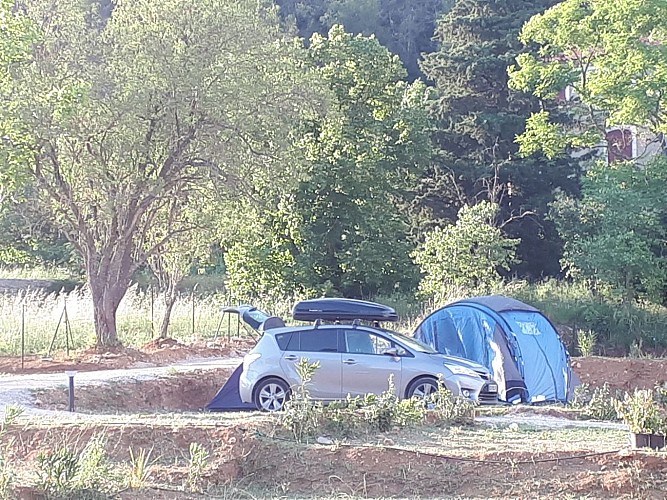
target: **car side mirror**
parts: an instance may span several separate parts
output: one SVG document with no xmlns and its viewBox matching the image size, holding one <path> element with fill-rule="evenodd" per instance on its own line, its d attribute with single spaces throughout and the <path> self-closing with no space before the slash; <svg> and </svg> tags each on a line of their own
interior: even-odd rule
<svg viewBox="0 0 667 500">
<path fill-rule="evenodd" d="M 394 347 L 387 349 L 383 352 L 384 355 L 388 355 L 393 357 L 397 357 L 399 355 L 398 353 L 398 349 Z"/>
</svg>

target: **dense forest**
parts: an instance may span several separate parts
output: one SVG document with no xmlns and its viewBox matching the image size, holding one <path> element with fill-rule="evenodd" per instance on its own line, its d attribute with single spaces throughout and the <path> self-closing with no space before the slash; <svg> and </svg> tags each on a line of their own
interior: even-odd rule
<svg viewBox="0 0 667 500">
<path fill-rule="evenodd" d="M 244 0 L 132 0 L 0 0 L 0 259 L 4 266 L 56 265 L 85 278 L 93 298 L 98 344 L 116 343 L 116 310 L 132 282 L 148 275 L 166 292 L 168 311 L 184 278 L 191 274 L 218 274 L 235 296 L 329 295 L 368 298 L 400 294 L 440 300 L 452 286 L 486 294 L 513 278 L 534 282 L 552 278 L 575 281 L 621 306 L 640 304 L 666 305 L 667 294 L 667 161 L 664 156 L 667 8 L 661 0 L 635 2 L 526 0 L 278 0 L 274 3 Z"/>
</svg>

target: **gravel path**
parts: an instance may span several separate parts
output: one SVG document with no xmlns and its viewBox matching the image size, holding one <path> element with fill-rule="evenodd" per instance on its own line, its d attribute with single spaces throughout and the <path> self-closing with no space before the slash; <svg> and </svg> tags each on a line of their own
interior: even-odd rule
<svg viewBox="0 0 667 500">
<path fill-rule="evenodd" d="M 175 372 L 179 373 L 201 370 L 224 368 L 234 368 L 241 363 L 242 358 L 204 358 L 185 361 L 166 366 L 157 367 L 153 366 L 136 368 L 90 371 L 75 373 L 75 386 L 87 386 L 101 384 L 114 380 L 129 378 L 135 380 L 148 380 L 171 374 Z M 68 413 L 48 410 L 42 410 L 34 407 L 34 401 L 33 390 L 54 388 L 68 385 L 68 377 L 66 372 L 58 373 L 15 375 L 3 375 L 0 379 L 0 414 L 3 414 L 7 405 L 18 405 L 24 408 L 26 413 L 43 414 L 49 414 Z"/>
<path fill-rule="evenodd" d="M 621 430 L 628 430 L 627 425 L 622 423 L 590 420 L 575 420 L 564 418 L 545 415 L 533 414 L 515 414 L 511 415 L 491 416 L 477 416 L 474 421 L 491 426 L 502 426 L 504 427 L 512 425 L 551 428 L 551 429 L 568 427 L 587 428 L 597 428 Z"/>
<path fill-rule="evenodd" d="M 65 372 L 59 373 L 19 375 L 3 375 L 0 379 L 0 417 L 4 412 L 7 405 L 20 405 L 27 414 L 56 417 L 67 420 L 95 420 L 97 415 L 72 413 L 61 411 L 39 409 L 34 406 L 33 390 L 54 388 L 68 385 L 68 378 Z M 185 361 L 162 367 L 147 366 L 136 368 L 78 372 L 75 376 L 75 386 L 87 386 L 101 384 L 115 380 L 129 379 L 138 380 L 148 380 L 176 373 L 222 368 L 234 368 L 241 363 L 242 358 L 204 358 Z M 574 420 L 546 415 L 518 414 L 494 416 L 476 416 L 476 422 L 486 425 L 507 427 L 512 425 L 551 428 L 577 427 L 582 428 L 628 429 L 626 424 L 588 420 Z"/>
</svg>

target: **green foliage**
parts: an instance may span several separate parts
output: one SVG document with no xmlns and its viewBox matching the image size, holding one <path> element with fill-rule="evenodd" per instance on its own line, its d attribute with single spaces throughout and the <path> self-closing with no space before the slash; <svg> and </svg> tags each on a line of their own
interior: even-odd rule
<svg viewBox="0 0 667 500">
<path fill-rule="evenodd" d="M 322 408 L 321 404 L 313 402 L 309 393 L 308 386 L 315 372 L 320 366 L 318 362 L 310 363 L 308 359 L 301 358 L 296 365 L 296 371 L 300 379 L 300 383 L 296 387 L 292 387 L 289 400 L 285 402 L 283 410 L 280 417 L 280 424 L 290 430 L 296 441 L 301 442 L 306 438 L 312 436 L 318 428 Z"/>
<path fill-rule="evenodd" d="M 312 95 L 304 84 L 301 66 L 302 49 L 282 34 L 274 10 L 251 0 L 204 0 L 193 4 L 184 0 L 116 2 L 110 13 L 101 11 L 98 3 L 64 0 L 54 5 L 49 0 L 36 0 L 15 11 L 24 23 L 40 26 L 40 44 L 32 44 L 24 62 L 14 63 L 1 88 L 0 123 L 8 123 L 0 149 L 4 155 L 31 152 L 21 164 L 21 172 L 34 180 L 49 207 L 54 225 L 66 235 L 83 261 L 93 296 L 98 340 L 102 344 L 117 344 L 115 313 L 134 273 L 172 237 L 194 231 L 197 223 L 185 217 L 198 209 L 204 191 L 231 203 L 258 187 L 292 177 L 290 164 L 276 161 L 276 157 L 289 146 L 291 127 Z"/>
<path fill-rule="evenodd" d="M 302 173 L 297 187 L 275 194 L 269 206 L 249 213 L 252 220 L 234 241 L 225 257 L 230 287 L 235 291 L 276 292 L 301 292 L 334 293 L 356 297 L 411 288 L 416 276 L 409 257 L 411 245 L 408 239 L 407 215 L 402 208 L 431 154 L 427 115 L 423 106 L 428 90 L 421 82 L 409 85 L 401 81 L 404 74 L 397 57 L 392 55 L 374 39 L 349 35 L 339 26 L 334 26 L 327 37 L 313 35 L 308 52 L 310 69 L 320 83 L 328 89 L 330 103 L 325 111 L 302 124 L 302 137 L 294 143 L 293 160 Z"/>
<path fill-rule="evenodd" d="M 360 406 L 364 416 L 364 420 L 367 425 L 382 432 L 390 431 L 394 426 L 403 427 L 420 423 L 424 420 L 423 402 L 416 398 L 405 400 L 401 400 L 397 394 L 396 388 L 393 380 L 393 376 L 390 376 L 388 382 L 388 389 L 379 395 L 369 394 L 365 396 Z"/>
<path fill-rule="evenodd" d="M 0 499 L 8 499 L 13 498 L 12 493 L 12 487 L 16 479 L 11 458 L 12 449 L 14 442 L 13 437 L 6 440 L 4 444 L 0 447 Z M 0 425 L 0 438 L 5 438 L 9 427 L 15 423 L 17 418 L 23 413 L 23 408 L 13 405 L 6 405 L 4 412 L 4 417 Z"/>
<path fill-rule="evenodd" d="M 453 425 L 468 425 L 473 424 L 476 411 L 476 404 L 467 398 L 454 396 L 445 386 L 441 378 L 438 382 L 438 390 L 430 396 L 427 406 L 429 410 L 430 420 L 440 424 Z"/>
<path fill-rule="evenodd" d="M 597 343 L 598 337 L 596 332 L 592 330 L 585 330 L 579 329 L 576 333 L 577 346 L 579 350 L 580 355 L 586 357 L 593 355 Z"/>
<path fill-rule="evenodd" d="M 510 69 L 510 79 L 512 87 L 542 98 L 552 98 L 569 84 L 578 95 L 580 104 L 573 104 L 572 114 L 578 116 L 576 129 L 565 127 L 557 120 L 549 120 L 547 115 L 528 123 L 527 132 L 520 140 L 523 149 L 527 152 L 546 146 L 545 152 L 554 155 L 561 146 L 593 146 L 603 137 L 606 126 L 632 124 L 644 126 L 658 133 L 667 131 L 664 119 L 665 99 L 662 90 L 667 84 L 667 53 L 664 49 L 665 29 L 667 22 L 667 5 L 661 0 L 632 0 L 623 2 L 566 0 L 527 21 L 521 33 L 521 41 L 535 50 L 517 57 L 517 65 Z"/>
<path fill-rule="evenodd" d="M 629 427 L 631 432 L 636 433 L 656 433 L 661 432 L 663 423 L 660 414 L 659 407 L 652 390 L 636 389 L 633 394 L 626 394 L 623 399 L 615 402 L 615 407 L 619 418 L 623 420 Z"/>
<path fill-rule="evenodd" d="M 140 448 L 138 453 L 135 453 L 130 447 L 129 451 L 130 459 L 130 471 L 127 483 L 130 488 L 143 488 L 146 484 L 150 476 L 152 467 L 159 459 L 151 457 L 152 449 L 147 451 L 146 449 Z"/>
<path fill-rule="evenodd" d="M 188 473 L 187 480 L 187 485 L 190 491 L 195 492 L 202 492 L 202 486 L 203 474 L 206 467 L 209 456 L 208 450 L 201 444 L 194 442 L 190 444 L 189 451 Z"/>
<path fill-rule="evenodd" d="M 519 147 L 514 139 L 524 132 L 526 119 L 540 107 L 539 100 L 527 94 L 511 91 L 508 86 L 507 65 L 522 49 L 517 38 L 521 25 L 533 15 L 552 5 L 555 0 L 541 0 L 533 2 L 510 0 L 460 0 L 438 23 L 435 36 L 439 50 L 424 55 L 422 67 L 428 79 L 434 82 L 436 91 L 430 105 L 437 122 L 433 136 L 439 153 L 434 163 L 422 180 L 419 195 L 414 202 L 415 217 L 423 224 L 442 226 L 456 220 L 456 213 L 462 206 L 475 204 L 483 200 L 498 204 L 499 210 L 496 220 L 508 237 L 518 239 L 517 254 L 520 258 L 511 265 L 513 273 L 531 278 L 558 273 L 561 244 L 553 224 L 546 219 L 547 205 L 553 198 L 553 187 L 557 186 L 569 193 L 577 193 L 578 162 L 566 157 L 551 161 L 539 155 L 523 159 L 518 153 Z"/>
<path fill-rule="evenodd" d="M 575 388 L 574 397 L 570 405 L 575 408 L 580 409 L 582 417 L 587 419 L 608 420 L 614 421 L 619 419 L 616 409 L 620 400 L 618 394 L 613 395 L 607 383 L 601 387 L 591 388 L 588 384 L 583 384 Z"/>
<path fill-rule="evenodd" d="M 408 73 L 409 79 L 413 80 L 423 76 L 418 65 L 422 53 L 432 51 L 433 45 L 432 37 L 437 17 L 451 7 L 452 0 L 422 0 L 418 2 L 406 0 L 277 0 L 281 16 L 289 23 L 295 23 L 299 36 L 308 39 L 316 32 L 324 34 L 333 26 L 339 24 L 344 26 L 346 31 L 355 34 L 374 35 L 383 46 L 399 56 Z"/>
<path fill-rule="evenodd" d="M 93 498 L 116 489 L 118 478 L 115 473 L 114 468 L 105 451 L 106 439 L 105 435 L 97 435 L 92 437 L 80 453 L 64 446 L 55 450 L 41 451 L 37 457 L 37 470 L 39 486 L 46 494 L 58 497 L 88 497 Z"/>
<path fill-rule="evenodd" d="M 426 418 L 432 423 L 451 425 L 460 425 L 473 423 L 476 405 L 467 399 L 454 397 L 440 382 L 439 389 L 427 400 L 416 398 L 402 399 L 398 396 L 392 377 L 388 379 L 388 388 L 380 394 L 368 394 L 363 397 L 352 397 L 348 395 L 345 400 L 332 402 L 324 405 L 311 399 L 307 387 L 318 365 L 302 358 L 296 366 L 302 383 L 292 389 L 291 395 L 280 418 L 280 424 L 290 430 L 297 442 L 322 434 L 328 434 L 338 437 L 348 437 L 375 431 L 386 432 L 396 427 L 407 427 L 422 424 Z"/>
<path fill-rule="evenodd" d="M 499 269 L 509 270 L 510 265 L 515 261 L 515 248 L 519 241 L 505 238 L 500 230 L 493 222 L 498 213 L 498 206 L 487 202 L 482 202 L 474 206 L 461 208 L 456 224 L 442 229 L 437 229 L 428 235 L 422 247 L 414 253 L 415 260 L 422 270 L 424 277 L 420 285 L 420 291 L 427 296 L 439 296 L 449 286 L 454 285 L 480 291 L 489 291 L 501 278 Z"/>
<path fill-rule="evenodd" d="M 560 197 L 552 206 L 552 215 L 565 242 L 563 266 L 571 276 L 585 278 L 603 283 L 618 291 L 626 302 L 630 302 L 639 295 L 660 303 L 667 281 L 667 224 L 667 207 L 664 203 L 664 187 L 667 180 L 667 161 L 658 158 L 641 167 L 631 163 L 619 162 L 609 165 L 598 163 L 588 170 L 583 181 L 582 199 L 577 201 L 567 197 Z"/>
</svg>

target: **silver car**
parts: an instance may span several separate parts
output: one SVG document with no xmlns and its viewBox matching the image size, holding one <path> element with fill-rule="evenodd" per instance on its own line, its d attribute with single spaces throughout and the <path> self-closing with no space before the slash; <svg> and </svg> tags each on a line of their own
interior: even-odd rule
<svg viewBox="0 0 667 500">
<path fill-rule="evenodd" d="M 417 340 L 388 330 L 369 326 L 332 324 L 276 328 L 266 331 L 258 343 L 244 358 L 239 384 L 239 392 L 243 402 L 252 403 L 259 409 L 267 411 L 279 411 L 289 397 L 290 389 L 301 382 L 295 367 L 301 358 L 320 363 L 308 388 L 312 399 L 327 401 L 344 399 L 347 395 L 360 396 L 370 393 L 380 394 L 388 389 L 388 378 L 392 375 L 399 398 L 424 397 L 437 390 L 439 377 L 452 393 L 483 403 L 497 402 L 497 386 L 492 380 L 486 367 L 468 360 L 441 354 Z"/>
</svg>

